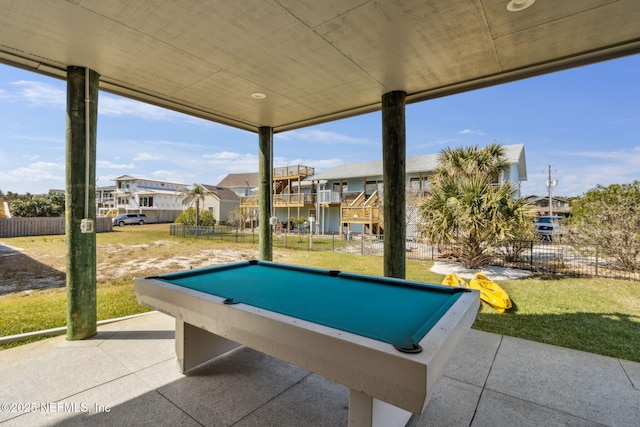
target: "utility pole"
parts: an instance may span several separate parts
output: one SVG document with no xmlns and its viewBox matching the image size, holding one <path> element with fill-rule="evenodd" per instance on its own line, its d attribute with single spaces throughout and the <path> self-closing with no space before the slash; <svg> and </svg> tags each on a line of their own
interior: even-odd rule
<svg viewBox="0 0 640 427">
<path fill-rule="evenodd" d="M 548 194 L 549 212 L 549 216 L 553 216 L 552 203 L 552 187 L 557 185 L 559 181 L 555 180 L 552 180 L 552 170 L 551 172 L 552 165 L 548 165 L 548 181 L 547 179 Z"/>
</svg>

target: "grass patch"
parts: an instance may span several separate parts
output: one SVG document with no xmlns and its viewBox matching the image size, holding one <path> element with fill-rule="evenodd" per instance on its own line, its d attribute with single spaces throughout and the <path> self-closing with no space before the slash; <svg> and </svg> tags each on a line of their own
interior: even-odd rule
<svg viewBox="0 0 640 427">
<path fill-rule="evenodd" d="M 22 292 L 5 295 L 0 297 L 0 336 L 6 336 L 61 327 L 66 325 L 67 306 L 66 289 L 34 290 L 28 294 Z M 131 281 L 100 284 L 97 288 L 97 320 L 106 320 L 150 311 L 149 309 L 138 304 Z M 0 346 L 0 349 L 10 348 L 30 342 L 36 341 L 41 338 L 35 338 L 24 341 L 8 343 Z"/>
<path fill-rule="evenodd" d="M 640 362 L 640 283 L 631 281 L 591 278 L 532 277 L 524 279 L 498 282 L 512 297 L 514 309 L 502 315 L 484 304 L 481 308 L 472 328 L 485 331 Z M 114 232 L 97 234 L 99 270 L 104 277 L 98 281 L 98 320 L 114 318 L 148 311 L 137 303 L 133 290 L 133 276 L 156 274 L 209 264 L 217 257 L 228 254 L 227 262 L 257 257 L 257 245 L 237 244 L 215 240 L 199 240 L 168 236 L 168 225 L 146 226 L 117 227 Z M 33 291 L 28 297 L 22 292 L 0 296 L 0 335 L 5 336 L 26 332 L 64 326 L 66 322 L 66 293 L 64 289 L 52 289 L 43 291 Z M 319 252 L 275 248 L 273 261 L 305 266 L 346 271 L 361 274 L 383 276 L 383 258 L 338 252 Z M 53 260 L 63 257 L 66 250 L 63 236 L 41 236 L 26 238 L 3 239 L 0 243 L 22 248 L 24 253 L 40 262 L 56 264 Z M 444 276 L 430 271 L 431 261 L 407 260 L 407 279 L 439 284 Z M 127 262 L 131 262 L 130 270 L 115 278 L 116 270 Z M 64 263 L 57 268 L 64 270 Z M 144 266 L 150 260 L 152 265 Z"/>
</svg>

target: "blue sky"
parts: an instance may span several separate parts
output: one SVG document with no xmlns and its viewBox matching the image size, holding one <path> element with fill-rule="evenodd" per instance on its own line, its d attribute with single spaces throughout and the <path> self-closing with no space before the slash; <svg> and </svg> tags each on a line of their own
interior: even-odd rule
<svg viewBox="0 0 640 427">
<path fill-rule="evenodd" d="M 598 184 L 628 183 L 640 178 L 640 55 L 615 60 L 407 106 L 407 156 L 436 153 L 446 147 L 483 146 L 493 142 L 525 145 L 528 179 L 522 186 L 522 195 L 546 195 L 548 165 L 552 165 L 553 179 L 559 180 L 553 195 L 573 196 L 582 194 Z M 101 92 L 99 100 L 97 174 L 99 186 L 112 185 L 115 177 L 125 174 L 184 183 L 216 184 L 229 173 L 257 172 L 258 135 Z M 0 64 L 0 191 L 37 194 L 65 186 L 65 82 Z M 274 135 L 274 166 L 301 164 L 324 170 L 340 164 L 381 159 L 381 114 L 374 113 Z"/>
</svg>

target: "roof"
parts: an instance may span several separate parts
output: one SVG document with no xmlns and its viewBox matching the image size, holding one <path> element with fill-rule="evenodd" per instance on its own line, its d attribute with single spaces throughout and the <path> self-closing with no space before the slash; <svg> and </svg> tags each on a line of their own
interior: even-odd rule
<svg viewBox="0 0 640 427">
<path fill-rule="evenodd" d="M 319 173 L 306 179 L 313 180 L 332 180 L 344 178 L 372 177 L 383 176 L 383 164 L 382 160 L 373 161 L 347 164 L 338 166 L 328 170 Z M 406 174 L 424 172 L 431 172 L 435 170 L 438 165 L 439 159 L 439 154 L 428 154 L 424 155 L 416 156 L 406 158 Z M 509 164 L 517 164 L 520 172 L 520 180 L 523 181 L 527 179 L 524 152 L 524 145 L 520 144 L 503 145 L 505 156 Z"/>
<path fill-rule="evenodd" d="M 221 187 L 234 188 L 251 188 L 259 186 L 259 176 L 257 172 L 255 173 L 247 173 L 229 174 L 218 183 L 217 185 Z"/>
<path fill-rule="evenodd" d="M 182 196 L 182 192 L 178 190 L 168 190 L 153 188 L 143 187 L 139 187 L 135 194 L 142 195 L 169 195 L 178 197 Z"/>
<path fill-rule="evenodd" d="M 529 196 L 524 197 L 525 201 L 526 201 L 531 204 L 542 203 L 547 203 L 547 205 L 549 200 L 548 196 L 529 195 Z M 557 202 L 564 203 L 570 203 L 566 199 L 553 196 L 552 195 L 552 200 Z"/>
<path fill-rule="evenodd" d="M 204 2 L 192 0 L 155 1 L 145 0 L 45 0 L 39 1 L 3 0 L 0 18 L 0 62 L 65 79 L 67 66 L 89 67 L 100 74 L 100 89 L 257 133 L 262 125 L 279 132 L 381 109 L 381 96 L 391 91 L 406 91 L 408 104 L 640 52 L 640 9 L 636 0 L 537 1 L 525 9 L 523 1 L 495 0 L 281 0 Z"/>
<path fill-rule="evenodd" d="M 225 187 L 215 186 L 202 184 L 203 187 L 210 192 L 215 194 L 220 200 L 233 201 L 239 201 L 240 199 L 238 195 L 230 189 Z"/>
<path fill-rule="evenodd" d="M 141 181 L 155 182 L 162 183 L 177 185 L 182 186 L 186 186 L 186 184 L 182 183 L 174 182 L 143 177 L 141 176 L 124 175 L 111 179 L 114 181 L 132 180 Z"/>
</svg>

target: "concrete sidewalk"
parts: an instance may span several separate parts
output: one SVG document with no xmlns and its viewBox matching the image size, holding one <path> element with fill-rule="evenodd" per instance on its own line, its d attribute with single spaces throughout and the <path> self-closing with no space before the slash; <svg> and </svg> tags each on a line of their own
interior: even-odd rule
<svg viewBox="0 0 640 427">
<path fill-rule="evenodd" d="M 243 347 L 195 369 L 185 376 L 178 372 L 174 350 L 174 319 L 159 313 L 100 326 L 98 335 L 90 340 L 69 342 L 62 336 L 0 352 L 0 426 L 82 425 L 253 426 L 338 426 L 347 424 L 348 390 L 342 386 L 288 364 Z M 453 359 L 423 415 L 411 419 L 409 426 L 622 426 L 640 426 L 640 364 L 503 336 L 472 330 Z"/>
</svg>

